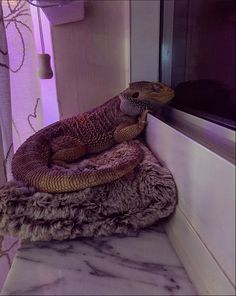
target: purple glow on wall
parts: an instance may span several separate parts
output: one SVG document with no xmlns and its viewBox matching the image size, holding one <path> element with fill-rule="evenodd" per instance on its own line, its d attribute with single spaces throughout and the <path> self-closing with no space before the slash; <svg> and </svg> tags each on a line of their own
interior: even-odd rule
<svg viewBox="0 0 236 296">
<path fill-rule="evenodd" d="M 52 43 L 51 36 L 50 24 L 42 10 L 41 15 L 43 34 L 45 46 L 45 52 L 51 56 L 51 66 L 54 74 L 52 78 L 44 80 L 41 79 L 40 82 L 42 97 L 42 106 L 44 122 L 44 127 L 54 122 L 59 120 L 59 112 L 56 87 L 55 71 L 55 67 L 54 63 Z M 30 7 L 33 21 L 34 31 L 34 35 L 36 46 L 37 53 L 40 54 L 42 53 L 41 43 L 39 29 L 37 10 L 35 7 L 32 6 Z"/>
</svg>

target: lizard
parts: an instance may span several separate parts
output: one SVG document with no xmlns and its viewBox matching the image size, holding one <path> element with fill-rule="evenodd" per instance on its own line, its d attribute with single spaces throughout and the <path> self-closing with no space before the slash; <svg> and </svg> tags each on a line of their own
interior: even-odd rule
<svg viewBox="0 0 236 296">
<path fill-rule="evenodd" d="M 59 192 L 70 192 L 110 182 L 115 180 L 125 175 L 141 162 L 142 158 L 142 152 L 136 148 L 135 158 L 130 162 L 120 168 L 109 169 L 102 172 L 71 171 L 67 169 L 59 170 L 52 166 L 52 164 L 62 164 L 69 163 L 91 154 L 99 153 L 108 149 L 117 144 L 134 139 L 142 133 L 146 125 L 146 117 L 148 112 L 155 112 L 164 105 L 170 102 L 174 95 L 174 91 L 167 86 L 159 82 L 138 81 L 129 84 L 129 87 L 118 95 L 112 98 L 103 104 L 91 110 L 75 116 L 58 121 L 40 130 L 30 137 L 18 148 L 13 157 L 12 162 L 12 173 L 14 178 L 25 182 L 34 187 L 38 190 L 52 193 Z"/>
</svg>

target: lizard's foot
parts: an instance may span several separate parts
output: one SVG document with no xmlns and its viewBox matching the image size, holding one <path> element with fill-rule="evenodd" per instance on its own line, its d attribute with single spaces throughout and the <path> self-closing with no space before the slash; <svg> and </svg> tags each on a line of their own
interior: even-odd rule
<svg viewBox="0 0 236 296">
<path fill-rule="evenodd" d="M 139 128 L 143 128 L 145 127 L 147 123 L 146 118 L 148 113 L 150 113 L 150 111 L 148 110 L 144 110 L 146 111 L 143 111 L 141 115 L 138 119 L 138 124 Z"/>
<path fill-rule="evenodd" d="M 145 110 L 141 115 L 138 120 L 137 123 L 132 124 L 122 123 L 117 127 L 114 133 L 114 140 L 118 143 L 134 139 L 142 133 L 146 126 L 146 119 L 147 113 L 151 112 L 149 110 Z"/>
</svg>

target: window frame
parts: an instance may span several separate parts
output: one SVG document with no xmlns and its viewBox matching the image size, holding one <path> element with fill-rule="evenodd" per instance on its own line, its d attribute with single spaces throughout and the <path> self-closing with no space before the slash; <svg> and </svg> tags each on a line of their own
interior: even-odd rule
<svg viewBox="0 0 236 296">
<path fill-rule="evenodd" d="M 168 1 L 160 0 L 160 24 L 159 31 L 160 29 L 159 37 L 160 35 L 159 66 L 159 80 L 167 85 L 171 85 L 172 83 L 171 75 L 172 71 L 172 61 L 173 39 L 174 10 L 175 0 Z M 178 107 L 169 107 L 175 110 L 179 110 L 185 113 L 190 114 L 202 119 L 216 124 L 223 127 L 236 131 L 236 121 L 221 117 L 198 110 L 191 109 L 183 105 Z M 187 45 L 188 41 L 186 37 L 185 46 L 182 54 L 186 56 L 187 52 Z M 182 72 L 181 74 L 184 78 L 185 74 L 185 61 L 183 61 Z M 191 0 L 186 0 L 186 15 L 190 4 Z M 186 18 L 186 25 L 190 21 Z M 187 31 L 182 33 L 183 34 L 187 34 Z M 174 112 L 171 113 L 174 114 Z"/>
</svg>

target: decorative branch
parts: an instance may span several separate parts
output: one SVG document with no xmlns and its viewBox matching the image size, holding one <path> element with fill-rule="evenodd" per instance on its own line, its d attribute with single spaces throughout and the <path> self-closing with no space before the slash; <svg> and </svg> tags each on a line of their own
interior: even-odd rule
<svg viewBox="0 0 236 296">
<path fill-rule="evenodd" d="M 6 25 L 6 29 L 11 23 L 12 22 L 20 24 L 25 27 L 32 33 L 32 31 L 30 27 L 26 24 L 21 21 L 14 18 L 11 20 L 10 19 Z"/>
<path fill-rule="evenodd" d="M 31 29 L 26 23 L 19 19 L 20 17 L 29 16 L 30 16 L 29 10 L 30 9 L 25 7 L 26 3 L 27 2 L 22 0 L 16 1 L 15 7 L 12 7 L 10 2 L 11 1 L 7 0 L 7 4 L 8 6 L 9 12 L 7 15 L 3 16 L 3 20 L 5 21 L 5 28 L 7 29 L 10 24 L 13 23 L 17 32 L 18 32 L 22 46 L 22 57 L 19 66 L 18 65 L 16 69 L 13 69 L 9 66 L 3 63 L 0 63 L 0 66 L 8 69 L 12 72 L 15 73 L 19 71 L 22 67 L 24 63 L 25 60 L 26 50 L 24 38 L 21 30 L 19 26 L 22 26 L 32 33 Z M 0 49 L 0 53 L 6 55 L 7 51 L 5 51 L 2 49 Z M 4 22 L 3 25 L 4 27 Z"/>
<path fill-rule="evenodd" d="M 8 55 L 8 51 L 6 51 L 8 50 L 4 51 L 1 49 L 0 48 L 0 53 L 3 55 Z"/>
<path fill-rule="evenodd" d="M 11 7 L 10 2 L 11 1 L 7 0 L 7 4 L 10 11 L 12 12 L 12 8 Z"/>
<path fill-rule="evenodd" d="M 37 98 L 33 113 L 34 114 L 29 114 L 27 118 L 29 124 L 31 128 L 35 133 L 37 132 L 34 128 L 30 120 L 31 117 L 36 118 L 37 118 L 37 109 L 40 99 L 41 98 Z"/>
<path fill-rule="evenodd" d="M 18 137 L 19 144 L 21 144 L 21 139 L 19 131 L 17 128 L 17 127 L 13 119 L 12 120 L 12 125 Z"/>
<path fill-rule="evenodd" d="M 9 14 L 4 16 L 4 19 L 12 15 L 16 12 L 22 11 L 22 7 L 23 9 L 26 4 L 26 2 L 24 1 L 19 0 L 21 1 L 16 2 L 16 5 L 15 6 Z M 20 7 L 19 4 L 20 4 L 22 3 L 22 4 Z"/>
<path fill-rule="evenodd" d="M 9 69 L 9 66 L 0 62 L 0 66 L 5 68 L 8 69 Z"/>
<path fill-rule="evenodd" d="M 13 14 L 13 13 L 8 14 L 10 15 L 4 16 L 4 20 L 8 20 L 9 17 L 16 17 L 14 18 L 21 16 L 29 16 L 31 15 L 27 12 L 30 10 L 26 9 L 23 9 L 21 10 L 14 15 Z"/>
<path fill-rule="evenodd" d="M 10 144 L 12 145 L 10 145 L 6 155 L 3 161 L 2 165 L 3 165 L 5 180 L 7 180 L 7 161 L 8 161 L 11 150 L 13 147 L 13 143 Z"/>
<path fill-rule="evenodd" d="M 16 10 L 16 9 L 20 9 L 24 7 L 26 3 L 25 2 L 24 0 L 18 0 L 17 4 L 15 6 L 12 11 L 15 12 Z M 21 3 L 21 6 L 18 8 L 18 7 Z"/>
<path fill-rule="evenodd" d="M 22 67 L 24 63 L 26 50 L 25 48 L 25 44 L 24 39 L 22 33 L 19 28 L 16 22 L 14 22 L 15 27 L 19 34 L 21 40 L 22 46 L 22 59 L 20 65 L 15 69 L 11 69 L 10 67 L 10 71 L 14 73 L 18 72 Z"/>
</svg>

